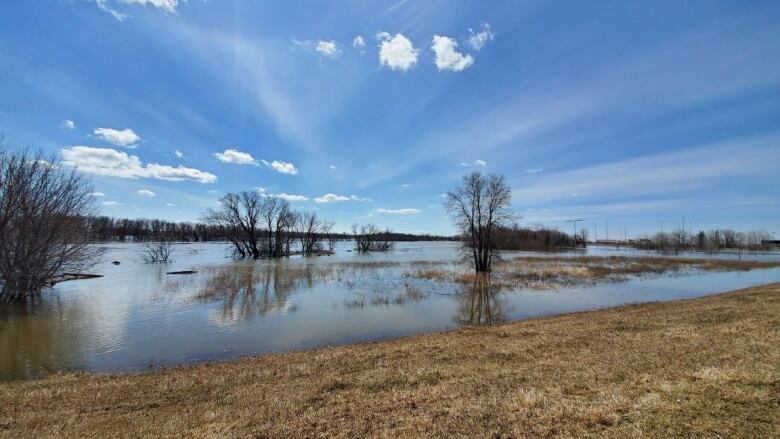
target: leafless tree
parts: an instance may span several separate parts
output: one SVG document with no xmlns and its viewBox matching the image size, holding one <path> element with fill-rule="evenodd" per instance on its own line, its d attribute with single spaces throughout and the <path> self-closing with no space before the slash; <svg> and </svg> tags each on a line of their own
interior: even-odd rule
<svg viewBox="0 0 780 439">
<path fill-rule="evenodd" d="M 287 201 L 276 197 L 265 197 L 254 191 L 244 191 L 237 194 L 229 193 L 219 199 L 219 208 L 207 210 L 201 219 L 209 225 L 217 227 L 233 245 L 235 253 L 241 257 L 251 257 L 256 259 L 263 256 L 270 257 L 280 257 L 289 255 L 290 245 L 292 238 L 290 232 L 294 226 L 295 216 L 291 210 Z"/>
<path fill-rule="evenodd" d="M 228 193 L 219 199 L 219 207 L 215 209 L 208 209 L 201 219 L 209 225 L 218 227 L 233 245 L 236 255 L 243 257 L 251 257 L 257 259 L 262 255 L 260 247 L 261 239 L 259 226 L 263 212 L 261 206 L 263 200 L 257 192 L 244 191 L 238 194 Z"/>
<path fill-rule="evenodd" d="M 173 243 L 164 237 L 160 237 L 159 239 L 146 243 L 142 252 L 142 259 L 147 263 L 161 263 L 166 264 L 170 262 L 173 251 Z"/>
<path fill-rule="evenodd" d="M 387 251 L 392 248 L 392 244 L 390 241 L 390 237 L 392 232 L 388 229 L 383 232 L 374 224 L 368 224 L 364 225 L 352 224 L 352 232 L 356 245 L 356 249 L 358 252 L 365 253 L 375 251 Z"/>
<path fill-rule="evenodd" d="M 39 152 L 0 150 L 0 301 L 20 300 L 39 293 L 42 288 L 68 278 L 70 274 L 81 272 L 95 263 L 100 253 L 97 248 L 89 245 L 89 232 L 86 226 L 87 219 L 96 214 L 90 181 L 74 169 L 69 169 L 59 165 L 54 157 L 45 157 Z"/>
<path fill-rule="evenodd" d="M 335 247 L 336 237 L 333 232 L 334 225 L 336 224 L 332 221 L 324 221 L 321 227 L 323 236 L 326 242 L 328 252 L 333 252 Z"/>
<path fill-rule="evenodd" d="M 475 271 L 479 273 L 491 271 L 493 262 L 498 256 L 497 237 L 495 233 L 498 229 L 505 226 L 512 221 L 513 216 L 509 209 L 511 198 L 511 191 L 505 181 L 504 177 L 492 174 L 483 175 L 477 171 L 464 177 L 462 185 L 447 194 L 447 198 L 444 205 L 455 221 L 463 241 L 464 254 L 473 261 Z"/>
<path fill-rule="evenodd" d="M 310 255 L 320 251 L 322 246 L 320 241 L 321 237 L 320 233 L 323 223 L 320 221 L 315 212 L 303 212 L 295 215 L 295 231 L 300 242 L 301 253 L 305 255 Z"/>
</svg>

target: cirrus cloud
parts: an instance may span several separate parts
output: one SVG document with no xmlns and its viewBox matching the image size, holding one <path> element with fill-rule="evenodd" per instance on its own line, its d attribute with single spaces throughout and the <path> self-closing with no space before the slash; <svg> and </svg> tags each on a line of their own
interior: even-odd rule
<svg viewBox="0 0 780 439">
<path fill-rule="evenodd" d="M 469 31 L 472 34 L 469 38 L 469 43 L 474 50 L 479 51 L 489 41 L 494 39 L 495 35 L 491 28 L 489 24 L 484 23 L 482 27 L 483 31 L 476 32 L 470 28 Z"/>
<path fill-rule="evenodd" d="M 217 177 L 213 174 L 196 169 L 182 166 L 175 167 L 153 163 L 143 164 L 139 158 L 120 151 L 108 148 L 97 148 L 85 146 L 73 146 L 61 150 L 64 165 L 75 167 L 80 171 L 93 174 L 132 179 L 149 178 L 171 181 L 193 181 L 201 183 L 213 183 L 217 181 Z"/>
<path fill-rule="evenodd" d="M 417 209 L 413 208 L 390 209 L 382 208 L 377 208 L 374 212 L 395 215 L 411 215 L 420 213 L 421 211 Z"/>
</svg>

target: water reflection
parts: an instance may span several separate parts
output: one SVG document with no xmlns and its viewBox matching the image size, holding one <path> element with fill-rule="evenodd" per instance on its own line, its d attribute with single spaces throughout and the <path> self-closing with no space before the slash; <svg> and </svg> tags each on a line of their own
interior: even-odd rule
<svg viewBox="0 0 780 439">
<path fill-rule="evenodd" d="M 173 263 L 164 267 L 141 263 L 138 257 L 140 247 L 135 244 L 115 244 L 106 249 L 105 262 L 94 268 L 103 278 L 60 283 L 34 304 L 0 306 L 0 380 L 31 378 L 53 371 L 79 369 L 99 371 L 145 368 L 152 359 L 155 364 L 171 365 L 211 358 L 228 358 L 265 352 L 276 352 L 334 344 L 383 339 L 470 326 L 494 324 L 517 319 L 637 302 L 686 298 L 780 280 L 780 269 L 756 270 L 748 272 L 717 272 L 629 280 L 620 284 L 600 284 L 542 292 L 519 289 L 498 291 L 498 285 L 487 278 L 470 278 L 447 276 L 424 278 L 407 274 L 421 271 L 466 272 L 457 262 L 457 247 L 451 243 L 399 243 L 393 252 L 362 256 L 343 248 L 331 257 L 293 258 L 276 261 L 234 261 L 226 257 L 223 244 L 203 243 L 180 248 Z M 167 275 L 168 271 L 197 270 L 191 275 Z M 110 265 L 111 260 L 121 260 L 121 265 Z"/>
<path fill-rule="evenodd" d="M 458 296 L 459 302 L 457 313 L 454 317 L 456 324 L 463 326 L 474 326 L 489 325 L 504 322 L 508 320 L 505 312 L 506 304 L 506 298 L 497 285 L 492 284 L 489 275 L 480 275 L 475 277 L 472 283 L 463 284 Z"/>
<path fill-rule="evenodd" d="M 86 317 L 81 307 L 63 303 L 59 300 L 37 301 L 20 304 L 4 304 L 0 309 L 0 376 L 2 380 L 23 378 L 28 379 L 43 376 L 54 371 L 72 369 L 83 361 L 80 348 L 82 342 L 78 329 L 78 322 L 83 322 Z"/>
<path fill-rule="evenodd" d="M 311 289 L 319 282 L 324 282 L 332 279 L 333 271 L 324 266 L 288 264 L 283 261 L 272 261 L 265 263 L 243 262 L 207 270 L 207 280 L 196 296 L 197 300 L 208 302 L 217 301 L 221 304 L 219 318 L 223 323 L 249 319 L 277 312 L 289 312 L 288 299 L 291 294 L 301 289 Z"/>
</svg>

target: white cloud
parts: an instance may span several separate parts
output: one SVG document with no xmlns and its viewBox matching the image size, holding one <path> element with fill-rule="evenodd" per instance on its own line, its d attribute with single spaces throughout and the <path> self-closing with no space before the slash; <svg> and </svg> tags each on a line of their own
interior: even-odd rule
<svg viewBox="0 0 780 439">
<path fill-rule="evenodd" d="M 337 169 L 337 166 L 335 165 L 331 165 L 328 167 L 332 170 L 333 170 Z"/>
<path fill-rule="evenodd" d="M 235 149 L 227 149 L 220 153 L 215 153 L 214 156 L 219 160 L 225 163 L 230 163 L 244 165 L 253 165 L 258 162 L 248 153 L 242 152 Z"/>
<path fill-rule="evenodd" d="M 164 204 L 169 207 L 173 207 L 176 206 L 172 203 L 168 202 Z"/>
<path fill-rule="evenodd" d="M 183 158 L 184 156 L 184 154 L 178 149 L 174 151 L 174 154 L 179 158 Z"/>
<path fill-rule="evenodd" d="M 484 22 L 483 26 L 483 30 L 479 32 L 474 32 L 473 29 L 468 29 L 471 34 L 469 38 L 469 43 L 473 49 L 479 51 L 489 41 L 493 40 L 495 36 L 491 29 L 490 25 Z"/>
<path fill-rule="evenodd" d="M 179 0 L 120 0 L 124 3 L 131 4 L 135 4 L 143 6 L 147 6 L 148 5 L 158 9 L 173 13 L 176 12 L 176 9 L 179 3 Z"/>
<path fill-rule="evenodd" d="M 366 45 L 364 38 L 360 35 L 358 35 L 353 38 L 352 43 L 353 48 L 360 49 L 362 52 L 362 50 Z"/>
<path fill-rule="evenodd" d="M 75 122 L 71 120 L 70 120 L 67 119 L 63 120 L 61 124 L 62 128 L 70 130 L 72 130 L 76 128 L 76 126 Z"/>
<path fill-rule="evenodd" d="M 142 189 L 137 191 L 137 194 L 142 196 L 152 198 L 156 196 L 156 195 L 153 191 L 145 189 Z"/>
<path fill-rule="evenodd" d="M 369 198 L 364 198 L 358 197 L 355 195 L 346 196 L 329 193 L 322 196 L 314 198 L 315 203 L 329 203 L 334 202 L 353 201 L 357 201 L 361 202 L 366 201 L 373 201 Z"/>
<path fill-rule="evenodd" d="M 61 151 L 64 165 L 76 167 L 83 172 L 116 177 L 133 179 L 142 178 L 151 178 L 170 181 L 194 181 L 202 183 L 214 183 L 218 178 L 214 175 L 207 172 L 181 166 L 175 167 L 153 163 L 144 165 L 137 156 L 131 156 L 124 152 L 108 148 L 96 148 L 84 146 L 72 146 Z"/>
<path fill-rule="evenodd" d="M 459 44 L 452 38 L 445 36 L 434 35 L 431 47 L 435 54 L 434 61 L 439 71 L 448 70 L 458 72 L 466 69 L 474 62 L 474 58 L 470 54 L 465 55 L 455 50 Z"/>
<path fill-rule="evenodd" d="M 403 183 L 405 184 L 401 184 L 400 187 L 403 188 L 409 188 L 410 186 L 409 184 Z"/>
<path fill-rule="evenodd" d="M 95 128 L 93 132 L 94 135 L 105 140 L 114 145 L 129 148 L 135 148 L 137 142 L 141 140 L 139 136 L 131 129 L 118 130 L 110 128 Z"/>
<path fill-rule="evenodd" d="M 459 166 L 466 167 L 472 166 L 479 167 L 483 167 L 487 166 L 487 162 L 483 160 L 479 159 L 478 159 L 470 163 L 464 162 L 460 162 Z"/>
<path fill-rule="evenodd" d="M 94 197 L 106 197 L 106 194 L 102 192 L 93 192 L 89 195 L 92 195 Z"/>
<path fill-rule="evenodd" d="M 102 10 L 110 14 L 117 20 L 121 22 L 122 21 L 129 17 L 129 14 L 121 11 L 116 10 L 112 8 L 107 5 L 107 0 L 95 0 L 96 5 Z"/>
<path fill-rule="evenodd" d="M 406 71 L 413 67 L 417 62 L 418 54 L 419 50 L 414 48 L 410 40 L 400 33 L 393 36 L 386 32 L 379 32 L 376 37 L 381 41 L 379 51 L 379 55 L 380 65 L 386 65 L 392 70 L 397 70 Z"/>
<path fill-rule="evenodd" d="M 420 213 L 420 210 L 412 208 L 390 209 L 381 208 L 377 208 L 374 212 L 395 215 L 411 215 Z"/>
<path fill-rule="evenodd" d="M 260 186 L 253 188 L 259 193 L 263 193 L 267 192 L 267 189 L 263 187 L 258 187 Z"/>
<path fill-rule="evenodd" d="M 533 168 L 531 169 L 527 169 L 525 172 L 529 174 L 533 174 L 538 173 L 543 171 L 543 168 Z"/>
<path fill-rule="evenodd" d="M 298 174 L 298 171 L 294 164 L 286 162 L 275 160 L 269 162 L 265 160 L 259 161 L 264 165 L 273 169 L 280 173 L 294 175 Z"/>
<path fill-rule="evenodd" d="M 318 40 L 315 50 L 319 53 L 323 55 L 331 58 L 335 58 L 338 54 L 339 51 L 337 47 L 336 42 L 332 40 L 328 41 Z"/>
<path fill-rule="evenodd" d="M 105 201 L 100 204 L 105 207 L 110 207 L 119 205 L 121 203 L 119 203 L 115 201 Z"/>
<path fill-rule="evenodd" d="M 290 202 L 309 201 L 307 197 L 302 195 L 296 194 L 279 193 L 277 194 L 267 194 L 262 196 L 269 197 L 273 197 L 283 199 Z"/>
</svg>

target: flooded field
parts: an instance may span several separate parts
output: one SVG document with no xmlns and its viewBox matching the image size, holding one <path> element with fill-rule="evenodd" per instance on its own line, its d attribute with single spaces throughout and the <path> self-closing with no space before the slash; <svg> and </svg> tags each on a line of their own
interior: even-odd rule
<svg viewBox="0 0 780 439">
<path fill-rule="evenodd" d="M 351 243 L 342 243 L 335 255 L 306 258 L 298 257 L 273 261 L 233 261 L 222 243 L 176 245 L 172 264 L 163 265 L 143 264 L 140 244 L 107 244 L 102 263 L 90 271 L 104 277 L 63 282 L 29 305 L 0 306 L 0 380 L 33 378 L 57 371 L 82 370 L 98 371 L 127 370 L 224 359 L 265 352 L 276 352 L 327 345 L 385 339 L 420 333 L 639 302 L 695 297 L 755 285 L 780 281 L 780 253 L 745 254 L 682 254 L 673 258 L 719 259 L 724 263 L 674 263 L 653 253 L 606 247 L 590 247 L 586 252 L 549 255 L 521 253 L 504 253 L 505 263 L 492 282 L 467 277 L 468 269 L 459 264 L 455 243 L 418 242 L 397 244 L 393 252 L 361 255 L 351 251 Z M 175 271 L 196 271 L 191 274 L 166 274 Z"/>
</svg>

